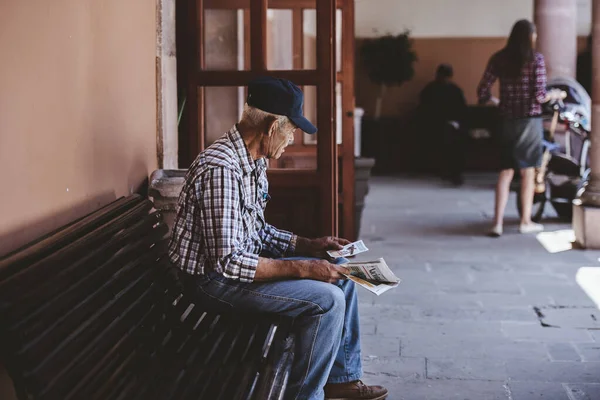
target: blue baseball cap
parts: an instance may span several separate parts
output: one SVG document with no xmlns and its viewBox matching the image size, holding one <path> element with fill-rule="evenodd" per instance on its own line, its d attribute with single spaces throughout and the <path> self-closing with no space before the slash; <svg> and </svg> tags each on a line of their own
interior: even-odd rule
<svg viewBox="0 0 600 400">
<path fill-rule="evenodd" d="M 317 128 L 303 116 L 303 104 L 304 96 L 302 90 L 292 82 L 288 80 L 269 77 L 262 77 L 251 81 L 248 85 L 248 94 L 247 101 L 248 105 L 273 114 L 286 116 L 299 128 L 303 131 L 309 134 L 313 134 L 317 132 Z"/>
</svg>

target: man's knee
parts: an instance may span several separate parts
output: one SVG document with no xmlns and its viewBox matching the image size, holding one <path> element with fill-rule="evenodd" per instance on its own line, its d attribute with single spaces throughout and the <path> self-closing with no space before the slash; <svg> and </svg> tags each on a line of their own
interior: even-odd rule
<svg viewBox="0 0 600 400">
<path fill-rule="evenodd" d="M 318 305 L 322 313 L 326 313 L 335 314 L 339 313 L 343 315 L 346 305 L 345 295 L 341 288 L 333 284 L 321 282 L 315 282 L 313 293 L 310 294 L 313 302 Z"/>
</svg>

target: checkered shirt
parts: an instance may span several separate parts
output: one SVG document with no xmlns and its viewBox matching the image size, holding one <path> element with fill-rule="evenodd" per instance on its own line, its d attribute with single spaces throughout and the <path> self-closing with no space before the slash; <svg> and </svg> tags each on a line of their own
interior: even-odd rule
<svg viewBox="0 0 600 400">
<path fill-rule="evenodd" d="M 478 96 L 480 102 L 486 102 L 491 96 L 491 87 L 498 77 L 500 80 L 500 103 L 499 107 L 502 115 L 509 118 L 519 118 L 537 116 L 541 115 L 541 105 L 546 95 L 546 84 L 547 80 L 545 63 L 543 55 L 537 52 L 534 53 L 534 59 L 524 65 L 520 74 L 518 77 L 507 77 L 505 73 L 506 69 L 506 56 L 501 52 L 494 54 L 490 60 L 477 90 Z"/>
<path fill-rule="evenodd" d="M 264 251 L 275 257 L 293 254 L 295 239 L 291 233 L 277 229 L 265 221 L 264 210 L 269 197 L 266 172 L 267 164 L 264 158 L 253 160 L 237 128 L 233 126 L 231 130 L 204 151 L 200 153 L 188 171 L 178 203 L 178 209 L 169 246 L 169 256 L 173 264 L 189 274 L 204 274 L 210 271 L 215 271 L 226 277 L 244 282 L 253 282 L 260 253 Z"/>
</svg>

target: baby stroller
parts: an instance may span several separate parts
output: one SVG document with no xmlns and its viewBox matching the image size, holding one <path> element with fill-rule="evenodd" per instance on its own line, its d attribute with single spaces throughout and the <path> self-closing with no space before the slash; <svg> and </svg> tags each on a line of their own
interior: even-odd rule
<svg viewBox="0 0 600 400">
<path fill-rule="evenodd" d="M 589 162 L 591 119 L 591 99 L 583 87 L 575 80 L 571 78 L 553 78 L 548 81 L 547 90 L 558 89 L 567 92 L 566 99 L 544 104 L 543 109 L 544 135 L 544 155 L 541 168 L 536 173 L 536 189 L 532 213 L 532 220 L 537 222 L 541 220 L 547 203 L 550 203 L 560 218 L 565 219 L 572 219 L 572 201 L 587 183 L 590 171 Z M 517 204 L 520 215 L 521 213 L 520 191 L 517 191 Z"/>
</svg>

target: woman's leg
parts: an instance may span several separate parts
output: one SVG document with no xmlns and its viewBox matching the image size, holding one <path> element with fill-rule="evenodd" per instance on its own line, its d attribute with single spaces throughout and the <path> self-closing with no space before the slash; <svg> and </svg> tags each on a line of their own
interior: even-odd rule
<svg viewBox="0 0 600 400">
<path fill-rule="evenodd" d="M 524 168 L 520 170 L 521 178 L 521 207 L 522 211 L 521 220 L 521 225 L 529 225 L 532 223 L 531 218 L 534 195 L 535 185 L 534 176 L 535 178 L 535 168 Z"/>
<path fill-rule="evenodd" d="M 510 190 L 510 184 L 513 178 L 514 174 L 514 169 L 505 169 L 500 171 L 498 181 L 496 186 L 495 207 L 495 213 L 494 224 L 497 226 L 501 226 L 503 223 L 505 209 L 507 204 Z"/>
</svg>

